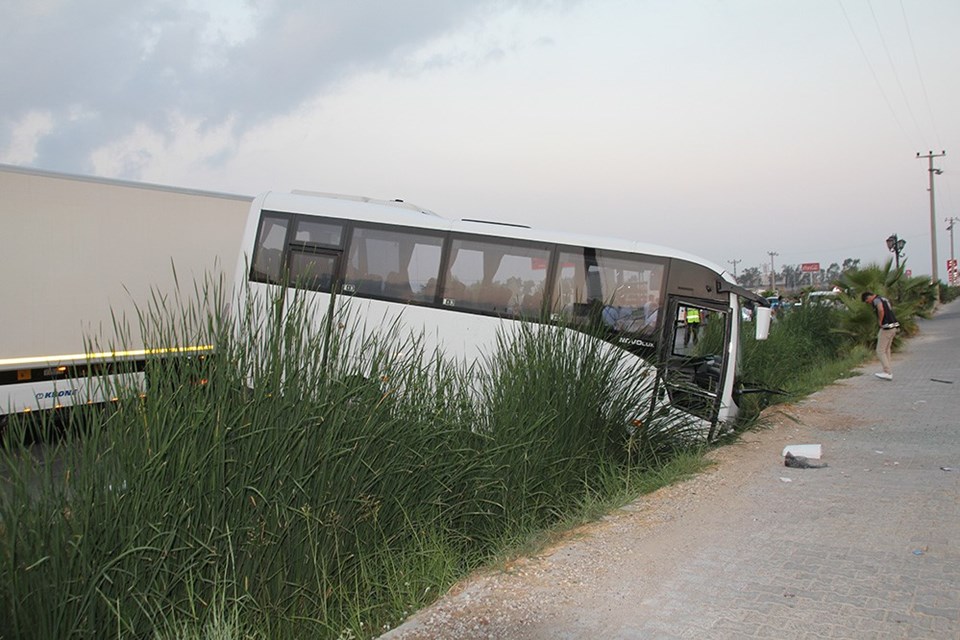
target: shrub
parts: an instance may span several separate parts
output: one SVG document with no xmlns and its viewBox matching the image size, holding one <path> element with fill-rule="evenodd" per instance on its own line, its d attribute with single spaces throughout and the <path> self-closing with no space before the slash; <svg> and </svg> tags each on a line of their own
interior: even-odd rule
<svg viewBox="0 0 960 640">
<path fill-rule="evenodd" d="M 767 387 L 789 389 L 792 381 L 801 373 L 838 357 L 851 342 L 836 331 L 843 313 L 827 305 L 804 305 L 792 309 L 774 321 L 767 341 L 757 341 L 753 335 L 752 325 L 747 325 L 743 336 L 742 373 L 744 379 L 758 382 Z"/>
<path fill-rule="evenodd" d="M 118 390 L 118 401 L 106 410 L 84 406 L 68 413 L 63 438 L 48 441 L 39 457 L 23 438 L 29 429 L 51 432 L 59 427 L 47 413 L 31 423 L 19 416 L 11 421 L 0 451 L 0 481 L 0 636 L 21 638 L 178 636 L 218 625 L 226 636 L 337 637 L 343 632 L 366 636 L 433 598 L 442 587 L 531 527 L 547 526 L 608 481 L 612 466 L 628 470 L 684 448 L 686 424 L 667 414 L 648 412 L 628 430 L 637 408 L 652 406 L 646 370 L 627 368 L 615 349 L 605 348 L 581 334 L 532 325 L 502 339 L 488 360 L 469 369 L 423 349 L 422 341 L 397 324 L 367 334 L 358 322 L 312 309 L 305 295 L 252 301 L 233 317 L 223 316 L 219 289 L 203 286 L 194 303 L 156 298 L 141 312 L 142 330 L 150 345 L 216 344 L 212 357 L 153 359 L 147 363 L 147 394 Z"/>
<path fill-rule="evenodd" d="M 877 317 L 872 307 L 860 299 L 863 291 L 871 291 L 890 300 L 902 329 L 894 340 L 894 348 L 898 348 L 903 338 L 913 335 L 918 331 L 917 317 L 930 317 L 936 301 L 936 290 L 926 277 L 905 277 L 905 262 L 898 270 L 892 266 L 892 261 L 888 260 L 883 267 L 873 264 L 859 270 L 845 272 L 841 277 L 841 285 L 847 292 L 840 297 L 847 309 L 838 330 L 852 338 L 856 343 L 872 348 L 876 345 Z"/>
</svg>

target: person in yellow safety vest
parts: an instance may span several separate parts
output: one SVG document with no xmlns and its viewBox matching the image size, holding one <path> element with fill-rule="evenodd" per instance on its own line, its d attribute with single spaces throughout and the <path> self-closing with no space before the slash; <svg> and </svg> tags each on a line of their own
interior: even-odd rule
<svg viewBox="0 0 960 640">
<path fill-rule="evenodd" d="M 685 321 L 686 325 L 684 337 L 684 345 L 687 346 L 692 338 L 694 344 L 698 343 L 698 333 L 701 322 L 700 310 L 698 308 L 688 307 L 686 308 Z"/>
</svg>

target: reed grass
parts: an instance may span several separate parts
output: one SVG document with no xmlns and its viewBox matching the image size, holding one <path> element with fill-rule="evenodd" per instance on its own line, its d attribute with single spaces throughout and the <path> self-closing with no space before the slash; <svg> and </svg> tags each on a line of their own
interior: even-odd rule
<svg viewBox="0 0 960 640">
<path fill-rule="evenodd" d="M 632 478 L 689 449 L 691 424 L 654 405 L 650 368 L 628 363 L 621 354 L 584 334 L 528 324 L 501 338 L 484 360 L 469 366 L 425 350 L 421 339 L 398 323 L 370 331 L 356 318 L 330 308 L 315 309 L 303 293 L 226 302 L 223 283 L 205 281 L 182 296 L 155 296 L 141 308 L 136 328 L 148 346 L 217 345 L 211 356 L 150 358 L 146 367 L 146 390 L 118 387 L 108 407 L 78 407 L 59 420 L 50 415 L 12 419 L 0 448 L 0 638 L 219 637 L 227 638 L 372 637 L 433 599 L 458 578 L 531 532 L 558 524 L 589 501 L 623 490 L 614 477 Z M 125 321 L 118 318 L 116 332 L 129 335 Z M 26 436 L 32 431 L 44 442 L 39 448 Z"/>
<path fill-rule="evenodd" d="M 766 386 L 782 389 L 794 395 L 810 392 L 800 381 L 812 371 L 828 366 L 848 355 L 856 344 L 839 332 L 844 312 L 826 305 L 809 304 L 793 308 L 774 321 L 769 337 L 766 341 L 756 341 L 751 334 L 743 336 L 744 345 L 742 366 L 745 378 L 762 381 Z"/>
</svg>

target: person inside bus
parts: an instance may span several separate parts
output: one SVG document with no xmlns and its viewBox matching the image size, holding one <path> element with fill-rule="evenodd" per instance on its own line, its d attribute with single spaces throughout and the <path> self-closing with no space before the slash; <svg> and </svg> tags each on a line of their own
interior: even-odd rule
<svg viewBox="0 0 960 640">
<path fill-rule="evenodd" d="M 658 297 L 654 294 L 650 294 L 647 301 L 644 306 L 643 310 L 644 318 L 644 329 L 648 330 L 656 327 L 658 318 L 659 304 Z"/>
<path fill-rule="evenodd" d="M 619 290 L 613 304 L 603 306 L 602 317 L 605 324 L 617 331 L 623 331 L 632 332 L 641 330 L 645 319 L 643 307 L 640 302 L 639 291 L 628 285 Z"/>
<path fill-rule="evenodd" d="M 701 310 L 695 307 L 687 307 L 685 314 L 685 323 L 684 346 L 688 346 L 692 339 L 693 344 L 697 344 L 698 340 L 698 335 L 701 322 Z"/>
<path fill-rule="evenodd" d="M 399 272 L 394 271 L 389 273 L 384 282 L 383 289 L 383 293 L 388 296 L 395 297 L 407 300 L 412 297 L 412 290 L 407 277 Z"/>
</svg>

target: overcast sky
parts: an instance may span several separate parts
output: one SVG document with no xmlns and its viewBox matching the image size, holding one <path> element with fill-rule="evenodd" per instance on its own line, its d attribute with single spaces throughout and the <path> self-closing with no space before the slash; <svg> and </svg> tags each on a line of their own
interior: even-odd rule
<svg viewBox="0 0 960 640">
<path fill-rule="evenodd" d="M 960 6 L 957 0 L 247 0 L 3 0 L 0 11 L 0 162 L 44 169 L 251 195 L 267 190 L 305 189 L 411 201 L 448 217 L 496 219 L 562 230 L 631 238 L 681 248 L 738 271 L 775 260 L 775 265 L 885 260 L 885 237 L 899 233 L 914 274 L 931 272 L 928 164 L 916 154 L 948 152 L 935 161 L 936 220 L 941 279 L 950 250 L 946 218 L 960 215 Z"/>
</svg>

